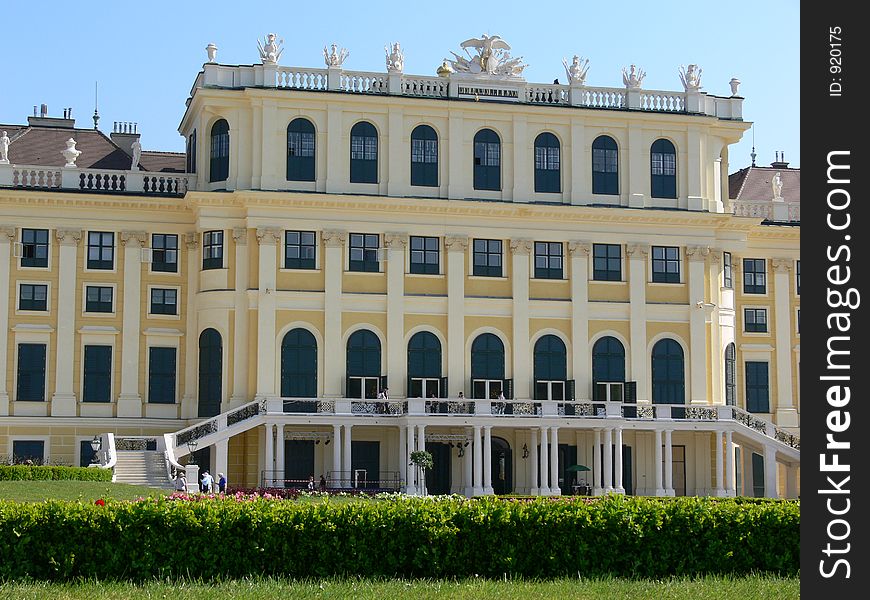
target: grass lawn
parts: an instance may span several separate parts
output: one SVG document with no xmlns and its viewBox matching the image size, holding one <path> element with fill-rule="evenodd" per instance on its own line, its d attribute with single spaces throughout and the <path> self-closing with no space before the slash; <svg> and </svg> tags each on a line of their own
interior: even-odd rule
<svg viewBox="0 0 870 600">
<path fill-rule="evenodd" d="M 19 502 L 37 502 L 49 499 L 94 501 L 99 498 L 122 500 L 133 500 L 139 497 L 147 497 L 151 495 L 164 495 L 171 491 L 154 488 L 117 483 L 107 482 L 60 480 L 58 481 L 0 481 L 0 499 L 12 500 Z"/>
<path fill-rule="evenodd" d="M 347 579 L 316 581 L 297 581 L 278 579 L 239 580 L 217 583 L 191 582 L 152 582 L 140 585 L 125 583 L 100 583 L 54 584 L 39 582 L 17 583 L 0 583 L 0 597 L 22 600 L 49 598 L 53 600 L 94 599 L 113 599 L 124 600 L 133 598 L 186 600 L 219 598 L 268 599 L 276 598 L 380 600 L 405 597 L 417 599 L 448 598 L 455 600 L 496 598 L 500 600 L 565 599 L 579 600 L 594 599 L 646 599 L 691 600 L 706 598 L 719 600 L 796 599 L 800 597 L 799 579 L 753 576 L 741 578 L 668 579 L 662 581 L 611 579 L 588 580 L 582 579 L 566 579 L 538 582 L 532 581 L 442 580 L 382 581 Z"/>
</svg>

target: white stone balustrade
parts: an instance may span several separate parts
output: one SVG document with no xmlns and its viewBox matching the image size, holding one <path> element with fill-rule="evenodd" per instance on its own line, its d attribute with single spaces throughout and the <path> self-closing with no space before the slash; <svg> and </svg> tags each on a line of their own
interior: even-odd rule
<svg viewBox="0 0 870 600">
<path fill-rule="evenodd" d="M 187 174 L 76 168 L 32 166 L 26 165 L 0 165 L 0 187 L 9 187 L 27 189 L 78 190 L 113 193 L 139 193 L 158 196 L 183 196 L 188 189 L 194 189 L 196 184 L 196 176 Z"/>
</svg>

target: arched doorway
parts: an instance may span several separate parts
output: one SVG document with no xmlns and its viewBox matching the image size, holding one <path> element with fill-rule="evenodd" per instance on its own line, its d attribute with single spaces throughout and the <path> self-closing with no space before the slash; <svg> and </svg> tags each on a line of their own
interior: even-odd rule
<svg viewBox="0 0 870 600">
<path fill-rule="evenodd" d="M 211 417 L 219 414 L 222 396 L 222 337 L 215 329 L 210 328 L 203 331 L 199 338 L 198 393 L 198 417 Z"/>
<path fill-rule="evenodd" d="M 376 334 L 368 330 L 358 330 L 350 336 L 347 343 L 346 358 L 346 370 L 347 376 L 346 389 L 348 398 L 355 398 L 376 399 L 381 385 L 381 343 Z"/>
<path fill-rule="evenodd" d="M 535 382 L 534 399 L 539 400 L 551 400 L 562 401 L 566 400 L 567 360 L 567 353 L 565 343 L 555 335 L 544 335 L 536 343 L 534 347 L 534 378 Z"/>
<path fill-rule="evenodd" d="M 433 468 L 426 471 L 425 477 L 427 492 L 432 495 L 449 494 L 451 486 L 451 450 L 452 444 L 441 442 L 427 442 L 425 445 L 426 449 L 433 457 Z"/>
<path fill-rule="evenodd" d="M 412 336 L 408 343 L 407 367 L 408 381 L 408 389 L 407 398 L 421 398 L 440 397 L 446 390 L 441 391 L 442 359 L 442 352 L 440 340 L 431 332 L 421 331 Z"/>
<path fill-rule="evenodd" d="M 685 404 L 685 386 L 684 355 L 681 345 L 672 339 L 666 338 L 656 343 L 652 351 L 652 402 L 656 404 Z M 684 409 L 675 408 L 671 410 L 673 417 L 680 418 L 684 415 Z"/>
<path fill-rule="evenodd" d="M 513 492 L 512 459 L 512 451 L 509 443 L 501 437 L 491 436 L 491 468 L 493 493 L 497 495 L 509 494 Z"/>
<path fill-rule="evenodd" d="M 471 357 L 472 399 L 492 399 L 497 398 L 499 393 L 503 392 L 505 368 L 505 354 L 503 342 L 495 335 L 491 333 L 483 333 L 476 338 L 472 344 Z M 505 393 L 505 398 L 510 394 Z"/>
<path fill-rule="evenodd" d="M 281 397 L 286 398 L 297 398 L 314 399 L 317 395 L 317 343 L 315 337 L 310 331 L 301 328 L 297 328 L 288 332 L 283 338 L 281 348 Z M 316 404 L 312 402 L 297 402 L 284 400 L 285 411 L 294 412 L 316 412 Z"/>
</svg>

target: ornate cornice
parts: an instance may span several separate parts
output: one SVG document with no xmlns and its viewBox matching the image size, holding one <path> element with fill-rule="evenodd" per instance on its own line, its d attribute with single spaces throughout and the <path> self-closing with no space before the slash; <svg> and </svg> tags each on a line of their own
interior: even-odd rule
<svg viewBox="0 0 870 600">
<path fill-rule="evenodd" d="M 143 231 L 122 231 L 120 234 L 120 241 L 122 246 L 141 247 L 145 244 L 147 237 L 147 233 Z"/>
<path fill-rule="evenodd" d="M 61 245 L 73 246 L 77 246 L 80 241 L 81 241 L 83 233 L 81 229 L 67 229 L 59 228 L 55 230 L 55 237 Z"/>
<path fill-rule="evenodd" d="M 258 227 L 256 231 L 256 235 L 260 245 L 276 245 L 281 241 L 282 229 L 271 227 Z"/>
<path fill-rule="evenodd" d="M 650 245 L 645 243 L 631 243 L 626 245 L 626 255 L 631 258 L 645 258 L 649 255 L 650 249 Z"/>
<path fill-rule="evenodd" d="M 510 247 L 512 254 L 517 255 L 523 255 L 527 256 L 530 254 L 532 247 L 532 240 L 524 239 L 511 239 L 510 242 Z"/>
<path fill-rule="evenodd" d="M 248 235 L 247 228 L 243 227 L 236 227 L 232 229 L 232 235 L 235 245 L 247 245 L 248 239 Z"/>
<path fill-rule="evenodd" d="M 406 248 L 408 243 L 409 237 L 407 233 L 386 233 L 384 236 L 384 245 L 386 248 L 390 248 L 394 247 L 402 249 Z"/>
<path fill-rule="evenodd" d="M 710 250 L 709 246 L 690 245 L 686 247 L 686 254 L 689 261 L 704 261 L 709 254 L 710 254 Z"/>
<path fill-rule="evenodd" d="M 592 246 L 590 242 L 584 241 L 570 241 L 568 244 L 568 252 L 573 257 L 585 258 L 589 256 L 592 250 Z"/>
<path fill-rule="evenodd" d="M 16 228 L 14 226 L 4 225 L 0 225 L 0 241 L 7 241 L 2 239 L 3 235 L 4 236 L 8 237 L 8 241 L 13 241 L 15 237 L 16 232 Z"/>
<path fill-rule="evenodd" d="M 328 247 L 343 247 L 346 240 L 347 232 L 336 230 L 323 230 L 322 235 L 324 243 Z"/>
<path fill-rule="evenodd" d="M 199 234 L 196 232 L 190 232 L 183 235 L 186 246 L 189 250 L 195 250 L 199 245 Z"/>
<path fill-rule="evenodd" d="M 469 243 L 469 239 L 467 235 L 448 234 L 445 238 L 445 246 L 448 251 L 464 252 L 467 250 Z"/>
</svg>

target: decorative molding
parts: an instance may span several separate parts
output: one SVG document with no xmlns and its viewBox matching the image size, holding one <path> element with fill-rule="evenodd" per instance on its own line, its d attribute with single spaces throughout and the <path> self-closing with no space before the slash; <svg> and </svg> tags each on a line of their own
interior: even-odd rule
<svg viewBox="0 0 870 600">
<path fill-rule="evenodd" d="M 445 236 L 445 246 L 448 251 L 457 251 L 464 252 L 467 250 L 469 243 L 469 238 L 465 235 L 458 235 L 454 234 Z"/>
<path fill-rule="evenodd" d="M 55 237 L 61 245 L 72 246 L 77 246 L 80 241 L 81 241 L 83 234 L 82 230 L 78 229 L 63 229 L 59 228 L 55 230 Z"/>
<path fill-rule="evenodd" d="M 532 245 L 532 240 L 524 239 L 510 239 L 510 247 L 512 254 L 517 255 L 523 255 L 527 256 L 531 253 Z"/>
<path fill-rule="evenodd" d="M 282 233 L 282 229 L 271 227 L 258 227 L 256 231 L 256 235 L 260 245 L 276 245 L 281 241 Z"/>
<path fill-rule="evenodd" d="M 122 231 L 120 234 L 120 239 L 121 245 L 126 246 L 129 244 L 133 247 L 143 247 L 147 238 L 147 233 L 143 231 Z"/>
<path fill-rule="evenodd" d="M 189 250 L 195 250 L 199 245 L 199 234 L 196 232 L 190 232 L 183 235 L 186 246 Z"/>
<path fill-rule="evenodd" d="M 243 227 L 234 227 L 232 230 L 232 237 L 235 244 L 240 245 L 247 245 L 248 237 L 247 228 Z"/>
<path fill-rule="evenodd" d="M 395 248 L 402 249 L 406 248 L 409 240 L 409 235 L 405 233 L 384 233 L 384 244 L 385 248 L 392 248 L 395 244 Z"/>
<path fill-rule="evenodd" d="M 710 253 L 710 246 L 703 246 L 693 245 L 686 247 L 686 255 L 690 261 L 704 261 Z"/>
<path fill-rule="evenodd" d="M 346 241 L 347 233 L 343 231 L 335 230 L 324 230 L 322 233 L 322 239 L 327 247 L 343 247 Z"/>
<path fill-rule="evenodd" d="M 714 264 L 719 265 L 722 261 L 722 256 L 725 251 L 720 248 L 710 248 L 710 256 L 711 260 Z M 732 267 L 734 261 L 732 255 Z"/>
<path fill-rule="evenodd" d="M 626 245 L 626 255 L 631 258 L 644 258 L 648 257 L 650 250 L 650 245 L 645 243 L 631 243 Z"/>
<path fill-rule="evenodd" d="M 592 243 L 585 241 L 570 241 L 568 244 L 568 252 L 573 257 L 586 258 L 591 254 L 592 248 Z"/>
<path fill-rule="evenodd" d="M 771 263 L 775 271 L 781 273 L 786 273 L 791 271 L 794 259 L 784 258 L 775 258 L 771 259 Z"/>
<path fill-rule="evenodd" d="M 9 241 L 14 241 L 15 236 L 16 232 L 16 228 L 14 226 L 6 225 L 2 225 L 0 228 L 0 241 L 7 241 L 2 239 L 2 235 L 8 237 Z"/>
</svg>

